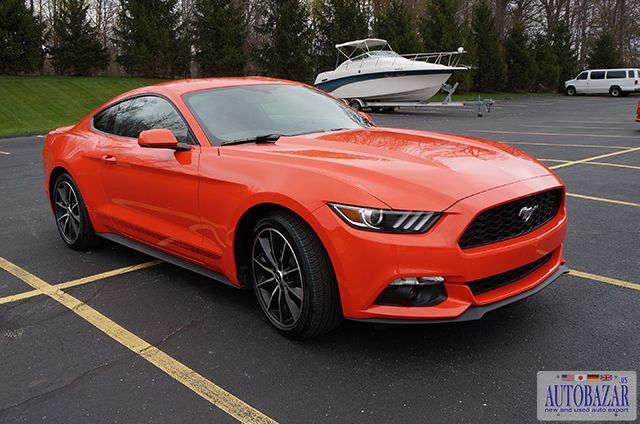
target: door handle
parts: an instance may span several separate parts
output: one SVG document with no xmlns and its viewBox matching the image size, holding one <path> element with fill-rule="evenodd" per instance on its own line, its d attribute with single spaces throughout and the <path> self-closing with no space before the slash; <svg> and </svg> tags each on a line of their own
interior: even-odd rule
<svg viewBox="0 0 640 424">
<path fill-rule="evenodd" d="M 103 155 L 102 158 L 104 161 L 111 162 L 115 162 L 116 160 L 117 159 L 113 156 L 111 155 Z"/>
</svg>

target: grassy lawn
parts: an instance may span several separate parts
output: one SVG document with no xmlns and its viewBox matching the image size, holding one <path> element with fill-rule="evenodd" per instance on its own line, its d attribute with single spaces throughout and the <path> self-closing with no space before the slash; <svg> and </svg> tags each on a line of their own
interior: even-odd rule
<svg viewBox="0 0 640 424">
<path fill-rule="evenodd" d="M 95 108 L 118 94 L 134 88 L 159 82 L 159 80 L 132 78 L 104 77 L 59 77 L 55 76 L 27 77 L 0 76 L 0 136 L 5 135 L 43 133 L 58 127 L 75 123 Z"/>
</svg>

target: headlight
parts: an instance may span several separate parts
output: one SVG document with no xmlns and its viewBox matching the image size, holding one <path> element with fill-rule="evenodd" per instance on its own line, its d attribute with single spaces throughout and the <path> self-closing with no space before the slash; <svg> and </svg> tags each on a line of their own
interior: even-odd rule
<svg viewBox="0 0 640 424">
<path fill-rule="evenodd" d="M 356 228 L 373 231 L 392 233 L 415 234 L 427 232 L 441 216 L 441 213 L 422 211 L 406 211 L 370 208 L 329 203 L 329 206 L 348 224 Z"/>
</svg>

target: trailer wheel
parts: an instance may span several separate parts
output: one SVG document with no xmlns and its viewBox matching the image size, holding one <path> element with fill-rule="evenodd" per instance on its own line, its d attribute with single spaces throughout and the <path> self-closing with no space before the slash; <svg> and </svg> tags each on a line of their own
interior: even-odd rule
<svg viewBox="0 0 640 424">
<path fill-rule="evenodd" d="M 364 106 L 362 101 L 358 99 L 351 99 L 349 102 L 349 106 L 355 110 L 359 112 L 362 108 Z"/>
</svg>

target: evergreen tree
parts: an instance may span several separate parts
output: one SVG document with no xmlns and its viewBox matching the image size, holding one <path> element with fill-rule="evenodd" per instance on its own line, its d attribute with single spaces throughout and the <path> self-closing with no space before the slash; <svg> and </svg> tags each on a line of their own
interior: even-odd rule
<svg viewBox="0 0 640 424">
<path fill-rule="evenodd" d="M 264 73 L 269 76 L 307 82 L 312 79 L 311 61 L 309 55 L 311 41 L 311 32 L 307 24 L 309 15 L 306 7 L 306 3 L 299 0 L 266 0 L 263 4 L 262 22 L 258 28 L 258 32 L 262 39 L 261 46 L 254 46 L 253 50 L 256 55 L 256 60 Z"/>
<path fill-rule="evenodd" d="M 507 89 L 515 91 L 531 91 L 534 84 L 537 72 L 537 65 L 530 48 L 527 36 L 521 23 L 516 22 L 509 32 L 505 41 L 505 49 L 507 68 Z"/>
<path fill-rule="evenodd" d="M 555 28 L 551 36 L 551 49 L 558 67 L 559 75 L 559 79 L 557 83 L 557 88 L 558 92 L 564 92 L 564 81 L 572 78 L 576 76 L 578 65 L 577 55 L 573 47 L 571 33 L 567 22 L 560 22 Z"/>
<path fill-rule="evenodd" d="M 40 69 L 43 59 L 42 49 L 43 29 L 42 25 L 34 15 L 32 9 L 26 7 L 24 0 L 0 0 L 0 74 L 33 73 Z"/>
<path fill-rule="evenodd" d="M 185 33 L 185 26 L 180 19 L 180 15 L 176 9 L 176 0 L 120 0 L 120 10 L 117 17 L 114 40 L 119 50 L 118 61 L 130 75 L 162 78 L 188 75 L 190 64 L 190 55 L 189 42 Z"/>
<path fill-rule="evenodd" d="M 403 0 L 391 0 L 388 4 L 376 17 L 374 27 L 376 37 L 382 38 L 388 41 L 392 48 L 397 52 L 403 54 L 419 52 L 421 48 L 420 42 L 415 30 L 415 24 L 408 9 Z"/>
<path fill-rule="evenodd" d="M 89 75 L 96 69 L 105 69 L 109 63 L 109 55 L 106 49 L 101 45 L 96 27 L 92 26 L 87 16 L 88 6 L 86 0 L 63 0 L 59 5 L 58 12 L 54 20 L 52 33 L 53 45 L 50 50 L 54 67 L 58 74 Z"/>
<path fill-rule="evenodd" d="M 533 54 L 537 65 L 537 71 L 534 86 L 535 91 L 542 92 L 552 91 L 556 89 L 558 85 L 560 77 L 560 70 L 556 58 L 553 53 L 551 45 L 546 37 L 541 34 L 537 34 L 534 38 L 532 45 Z"/>
<path fill-rule="evenodd" d="M 604 31 L 599 37 L 594 44 L 587 55 L 587 61 L 590 69 L 616 68 L 625 67 L 612 35 Z"/>
<path fill-rule="evenodd" d="M 458 0 L 430 0 L 427 4 L 425 14 L 420 21 L 420 31 L 422 38 L 424 50 L 428 52 L 453 51 L 462 45 L 462 39 L 461 26 L 458 22 L 456 14 L 458 7 Z"/>
<path fill-rule="evenodd" d="M 506 67 L 503 50 L 500 42 L 500 38 L 490 6 L 487 0 L 480 0 L 477 4 L 473 11 L 472 32 L 474 43 L 474 49 L 476 64 L 473 74 L 474 85 L 477 90 L 482 91 L 500 90 L 504 87 L 506 76 Z"/>
<path fill-rule="evenodd" d="M 243 10 L 235 0 L 196 0 L 194 7 L 194 13 L 192 25 L 192 37 L 195 53 L 194 57 L 203 76 L 227 76 L 242 75 L 248 59 L 244 51 L 246 36 Z"/>
<path fill-rule="evenodd" d="M 336 54 L 335 45 L 341 43 L 358 39 L 366 38 L 368 33 L 368 20 L 365 11 L 365 2 L 361 0 L 316 0 L 312 5 L 313 19 L 315 31 L 314 44 L 314 72 L 319 72 L 335 68 Z"/>
</svg>

